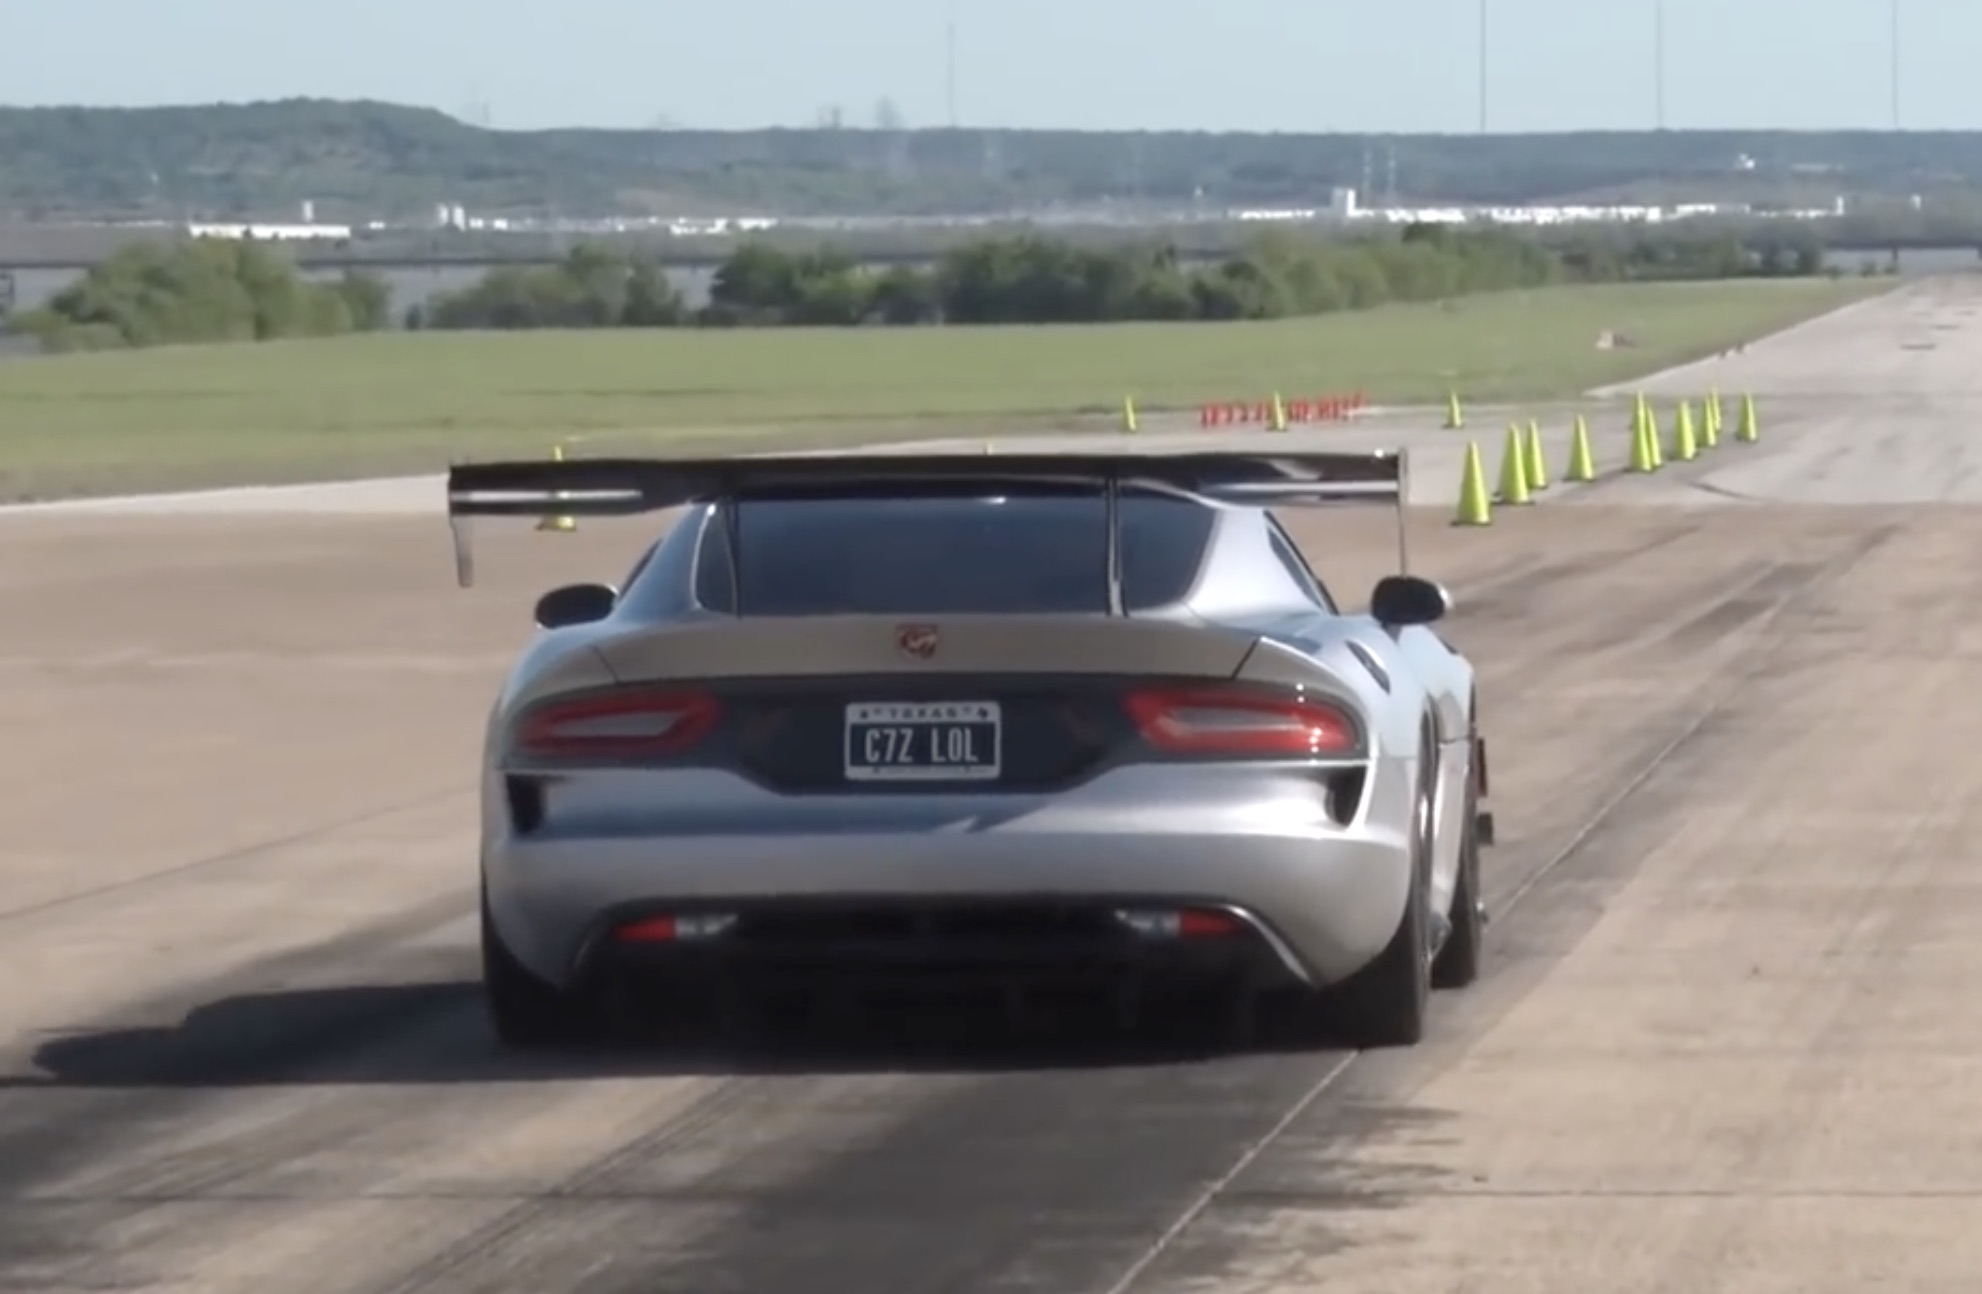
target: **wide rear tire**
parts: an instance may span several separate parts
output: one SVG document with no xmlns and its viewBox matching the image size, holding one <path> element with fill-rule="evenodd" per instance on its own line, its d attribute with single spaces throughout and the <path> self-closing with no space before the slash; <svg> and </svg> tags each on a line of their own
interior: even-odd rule
<svg viewBox="0 0 1982 1294">
<path fill-rule="evenodd" d="M 504 944 L 494 925 L 484 896 L 481 907 L 480 934 L 484 1004 L 493 1033 L 501 1047 L 515 1051 L 540 1051 L 572 1042 L 580 1035 L 575 1002 L 522 966 Z"/>
<path fill-rule="evenodd" d="M 1462 989 L 1476 981 L 1481 971 L 1485 924 L 1480 887 L 1480 845 L 1478 823 L 1478 795 L 1476 779 L 1469 778 L 1461 828 L 1460 859 L 1450 913 L 1451 928 L 1433 963 L 1431 977 L 1434 989 Z"/>
<path fill-rule="evenodd" d="M 1434 775 L 1429 762 L 1418 796 L 1413 844 L 1412 879 L 1407 905 L 1395 935 L 1378 957 L 1338 987 L 1331 1000 L 1345 1040 L 1360 1049 L 1414 1046 L 1425 1037 L 1431 990 L 1431 924 L 1428 894 Z"/>
<path fill-rule="evenodd" d="M 1391 942 L 1375 960 L 1334 991 L 1333 1003 L 1344 1041 L 1359 1049 L 1415 1046 L 1425 1035 L 1430 993 L 1427 915 L 1422 885 L 1415 886 L 1410 907 Z"/>
</svg>

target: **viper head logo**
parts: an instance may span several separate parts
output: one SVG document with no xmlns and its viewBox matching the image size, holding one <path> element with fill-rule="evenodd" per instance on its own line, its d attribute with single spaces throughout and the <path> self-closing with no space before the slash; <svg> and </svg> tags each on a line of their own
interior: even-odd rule
<svg viewBox="0 0 1982 1294">
<path fill-rule="evenodd" d="M 940 636 L 936 626 L 927 624 L 903 624 L 896 629 L 896 644 L 901 653 L 913 659 L 926 660 L 934 656 L 939 644 Z"/>
</svg>

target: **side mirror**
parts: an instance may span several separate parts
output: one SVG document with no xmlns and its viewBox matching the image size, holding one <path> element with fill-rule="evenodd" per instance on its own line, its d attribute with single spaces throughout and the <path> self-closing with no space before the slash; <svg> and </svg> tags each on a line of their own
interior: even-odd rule
<svg viewBox="0 0 1982 1294">
<path fill-rule="evenodd" d="M 540 597 L 535 606 L 535 621 L 540 628 L 553 629 L 598 621 L 609 615 L 616 604 L 618 593 L 612 586 L 599 584 L 574 584 L 553 589 Z"/>
<path fill-rule="evenodd" d="M 1426 625 L 1439 621 L 1451 610 L 1451 599 L 1443 587 L 1432 581 L 1409 575 L 1392 575 L 1381 579 L 1374 587 L 1370 600 L 1370 615 L 1386 627 Z"/>
</svg>

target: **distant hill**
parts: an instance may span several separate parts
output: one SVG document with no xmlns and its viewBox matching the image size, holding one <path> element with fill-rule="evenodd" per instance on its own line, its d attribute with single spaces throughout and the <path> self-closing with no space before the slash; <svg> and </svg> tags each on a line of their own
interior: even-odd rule
<svg viewBox="0 0 1982 1294">
<path fill-rule="evenodd" d="M 1053 204 L 1089 208 L 1315 205 L 1337 185 L 1385 193 L 1392 179 L 1403 201 L 1517 203 L 1605 193 L 1885 194 L 1982 192 L 1982 132 L 1597 132 L 1515 136 L 1342 135 L 827 129 L 742 131 L 604 130 L 499 131 L 470 126 L 437 111 L 375 102 L 292 101 L 150 109 L 0 108 L 0 218 L 37 220 L 77 216 L 289 216 L 308 198 L 322 219 L 404 218 L 453 202 L 484 214 L 734 213 L 747 210 L 786 215 L 998 212 Z"/>
</svg>

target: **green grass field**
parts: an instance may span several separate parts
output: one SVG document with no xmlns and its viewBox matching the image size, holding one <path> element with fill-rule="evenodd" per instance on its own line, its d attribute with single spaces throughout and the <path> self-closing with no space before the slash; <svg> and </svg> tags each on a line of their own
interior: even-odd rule
<svg viewBox="0 0 1982 1294">
<path fill-rule="evenodd" d="M 1143 411 L 1261 398 L 1276 389 L 1291 398 L 1361 389 L 1381 403 L 1438 402 L 1454 386 L 1470 401 L 1558 398 L 1698 357 L 1892 285 L 1889 279 L 1551 288 L 1273 323 L 980 328 L 372 335 L 325 341 L 157 350 L 0 361 L 0 493 L 17 499 L 96 491 L 353 476 L 436 467 L 451 459 L 511 452 L 543 453 L 561 439 L 578 451 L 783 445 L 1072 426 L 1132 394 Z M 1605 328 L 1630 336 L 1635 347 L 1599 352 L 1594 342 Z"/>
</svg>

